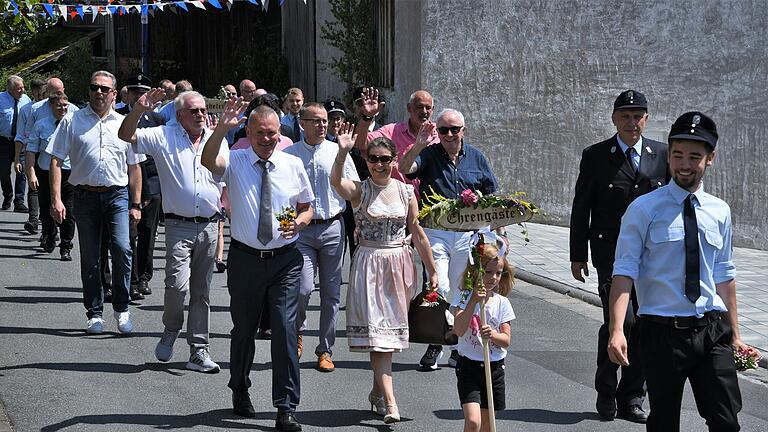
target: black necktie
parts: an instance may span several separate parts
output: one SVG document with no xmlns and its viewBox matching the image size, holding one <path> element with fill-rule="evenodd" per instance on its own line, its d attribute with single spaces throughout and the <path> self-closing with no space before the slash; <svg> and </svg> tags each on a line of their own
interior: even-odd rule
<svg viewBox="0 0 768 432">
<path fill-rule="evenodd" d="M 259 210 L 259 218 L 257 234 L 257 238 L 262 244 L 267 245 L 273 239 L 272 220 L 272 204 L 271 185 L 268 167 L 271 162 L 261 159 L 257 162 L 262 168 L 260 197 Z"/>
<path fill-rule="evenodd" d="M 294 122 L 293 127 L 294 135 L 296 140 L 299 141 L 301 140 L 301 131 L 298 117 L 294 115 Z"/>
<path fill-rule="evenodd" d="M 693 194 L 689 194 L 684 203 L 684 215 L 685 247 L 685 295 L 691 302 L 695 303 L 700 296 L 700 273 L 698 229 L 696 215 L 692 200 Z"/>
<path fill-rule="evenodd" d="M 11 137 L 10 137 L 12 141 L 16 139 L 15 138 L 17 130 L 18 108 L 18 100 L 14 98 L 14 108 L 11 127 Z"/>
<path fill-rule="evenodd" d="M 635 175 L 636 177 L 636 169 L 635 164 L 632 158 L 632 156 L 634 149 L 633 147 L 628 147 L 625 153 L 628 165 L 634 177 Z"/>
</svg>

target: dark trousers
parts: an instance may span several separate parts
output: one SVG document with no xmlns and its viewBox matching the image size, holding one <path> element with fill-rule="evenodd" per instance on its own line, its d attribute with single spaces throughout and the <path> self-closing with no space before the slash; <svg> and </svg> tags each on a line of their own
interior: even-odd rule
<svg viewBox="0 0 768 432">
<path fill-rule="evenodd" d="M 342 214 L 344 222 L 346 242 L 347 251 L 349 252 L 350 260 L 354 253 L 356 248 L 355 237 L 354 235 L 356 227 L 351 202 L 346 201 L 346 207 Z"/>
<path fill-rule="evenodd" d="M 616 378 L 619 366 L 611 362 L 608 356 L 607 347 L 609 336 L 608 326 L 610 317 L 609 303 L 610 287 L 612 280 L 612 268 L 597 268 L 600 298 L 603 306 L 603 315 L 604 321 L 598 332 L 597 363 L 597 369 L 595 375 L 595 388 L 600 399 L 615 400 L 620 409 L 635 405 L 641 406 L 645 397 L 644 377 L 640 363 L 639 340 L 639 327 L 637 323 L 637 314 L 638 306 L 636 296 L 633 288 L 624 323 L 624 332 L 628 345 L 629 366 L 621 367 L 621 379 Z"/>
<path fill-rule="evenodd" d="M 60 187 L 61 198 L 66 210 L 66 217 L 59 226 L 61 240 L 59 246 L 61 250 L 71 250 L 73 247 L 73 241 L 76 229 L 76 223 L 74 211 L 75 191 L 74 186 L 68 182 L 70 175 L 70 170 L 61 170 L 61 189 Z"/>
<path fill-rule="evenodd" d="M 705 420 L 710 431 L 740 431 L 737 414 L 741 409 L 741 397 L 731 344 L 732 328 L 725 318 L 710 322 L 706 327 L 687 329 L 677 329 L 640 318 L 641 359 L 647 382 L 650 408 L 647 424 L 647 432 L 676 432 L 680 430 L 680 411 L 685 382 L 689 379 L 699 413 Z"/>
<path fill-rule="evenodd" d="M 13 201 L 14 205 L 19 205 L 24 203 L 24 198 L 27 186 L 26 177 L 24 173 L 15 173 L 15 184 L 12 184 L 11 175 L 14 175 L 12 167 L 14 161 L 15 147 L 14 141 L 4 137 L 0 137 L 0 187 L 2 191 L 4 199 L 3 203 Z"/>
<path fill-rule="evenodd" d="M 149 282 L 153 275 L 153 260 L 155 241 L 155 237 L 159 221 L 161 197 L 159 195 L 150 199 L 141 211 L 141 219 L 131 231 L 131 244 L 135 258 L 132 265 L 131 285 L 136 285 L 141 281 Z"/>
<path fill-rule="evenodd" d="M 57 232 L 57 226 L 50 213 L 51 201 L 51 197 L 49 171 L 41 169 L 39 166 L 35 165 L 35 173 L 38 179 L 39 186 L 38 189 L 38 199 L 41 210 L 40 214 L 41 230 L 43 237 L 49 237 L 51 238 L 50 242 L 53 243 L 53 239 Z M 69 213 L 69 209 L 67 209 L 67 213 Z"/>
<path fill-rule="evenodd" d="M 231 245 L 228 257 L 228 289 L 231 297 L 230 310 L 233 326 L 231 333 L 230 366 L 231 377 L 228 386 L 235 391 L 247 390 L 251 385 L 249 376 L 255 353 L 255 336 L 264 302 L 269 306 L 272 332 L 271 346 L 272 368 L 272 402 L 279 412 L 295 411 L 299 403 L 300 389 L 300 378 L 297 345 L 296 314 L 301 273 L 304 261 L 299 249 L 293 249 L 272 258 L 263 259 Z"/>
</svg>

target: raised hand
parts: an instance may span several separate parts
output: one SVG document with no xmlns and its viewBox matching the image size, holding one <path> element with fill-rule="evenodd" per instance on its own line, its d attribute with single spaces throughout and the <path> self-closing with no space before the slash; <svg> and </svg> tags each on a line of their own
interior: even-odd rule
<svg viewBox="0 0 768 432">
<path fill-rule="evenodd" d="M 353 148 L 357 135 L 353 135 L 354 130 L 355 126 L 354 124 L 345 122 L 346 123 L 342 123 L 337 136 L 337 143 L 341 151 L 348 152 Z"/>
<path fill-rule="evenodd" d="M 383 108 L 385 104 L 384 102 L 379 102 L 379 91 L 374 87 L 367 87 L 363 89 L 362 95 L 361 108 L 361 113 L 366 116 L 374 116 L 378 114 Z"/>
<path fill-rule="evenodd" d="M 165 91 L 161 88 L 154 88 L 149 91 L 141 96 L 134 104 L 133 109 L 138 109 L 143 112 L 154 110 L 156 108 L 161 104 L 165 97 Z"/>
<path fill-rule="evenodd" d="M 223 112 L 220 114 L 217 127 L 223 127 L 227 129 L 235 128 L 246 121 L 246 119 L 241 117 L 248 105 L 248 102 L 244 101 L 242 97 L 232 97 L 226 103 Z"/>
<path fill-rule="evenodd" d="M 416 142 L 417 144 L 425 146 L 429 144 L 430 138 L 435 133 L 436 125 L 431 121 L 427 121 L 422 124 L 417 135 Z"/>
</svg>

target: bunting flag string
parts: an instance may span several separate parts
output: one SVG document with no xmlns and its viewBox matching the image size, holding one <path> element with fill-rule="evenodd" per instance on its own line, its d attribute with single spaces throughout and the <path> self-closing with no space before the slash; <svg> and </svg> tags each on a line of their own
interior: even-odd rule
<svg viewBox="0 0 768 432">
<path fill-rule="evenodd" d="M 34 3 L 29 0 L 6 0 L 5 14 L 29 16 L 42 16 L 55 19 L 62 16 L 65 20 L 73 20 L 78 17 L 84 21 L 86 15 L 90 15 L 93 23 L 98 15 L 123 15 L 133 13 L 138 13 L 144 15 L 153 15 L 156 10 L 163 11 L 167 9 L 177 13 L 180 9 L 186 12 L 190 11 L 189 4 L 198 9 L 206 10 L 204 3 L 208 3 L 215 9 L 223 10 L 225 5 L 230 12 L 234 0 L 179 0 L 163 1 L 151 0 L 136 4 L 134 0 L 95 0 L 83 2 L 71 2 L 67 0 L 61 3 L 54 0 L 44 0 Z M 246 0 L 252 4 L 259 7 L 266 12 L 269 7 L 269 0 Z M 287 1 L 279 0 L 281 8 Z M 308 0 L 303 0 L 305 6 Z"/>
</svg>

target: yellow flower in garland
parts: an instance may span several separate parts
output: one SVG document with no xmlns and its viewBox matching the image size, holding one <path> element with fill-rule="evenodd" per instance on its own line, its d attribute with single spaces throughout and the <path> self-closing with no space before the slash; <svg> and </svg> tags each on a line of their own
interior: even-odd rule
<svg viewBox="0 0 768 432">
<path fill-rule="evenodd" d="M 297 218 L 297 211 L 293 207 L 290 206 L 283 208 L 282 212 L 276 214 L 276 218 L 279 222 L 280 228 L 282 230 L 289 228 L 292 222 Z"/>
</svg>

